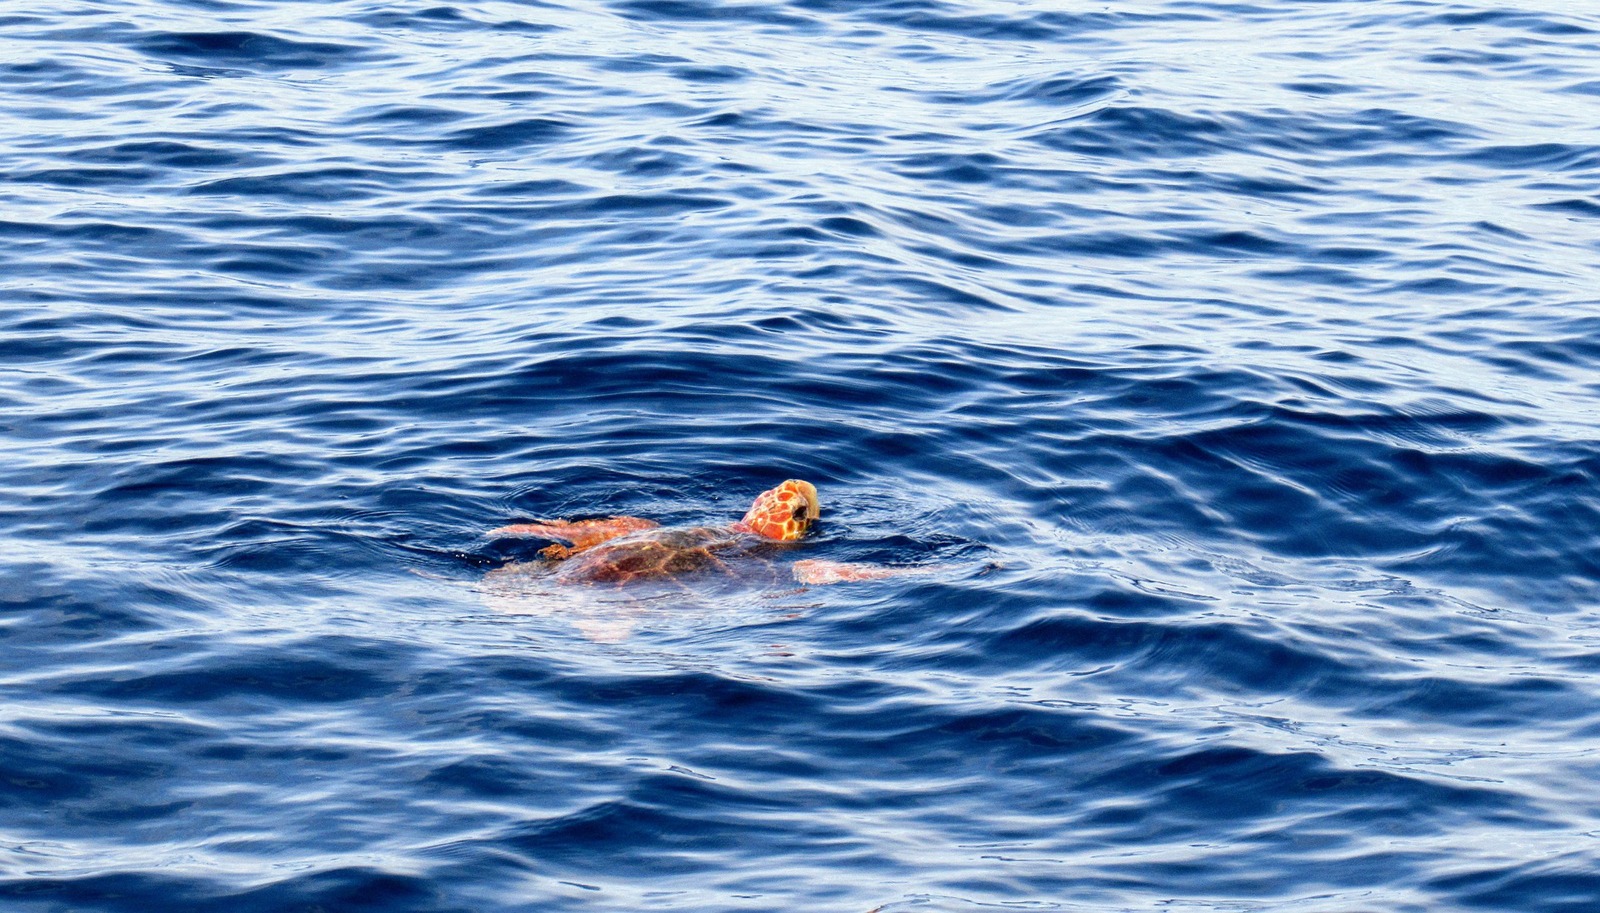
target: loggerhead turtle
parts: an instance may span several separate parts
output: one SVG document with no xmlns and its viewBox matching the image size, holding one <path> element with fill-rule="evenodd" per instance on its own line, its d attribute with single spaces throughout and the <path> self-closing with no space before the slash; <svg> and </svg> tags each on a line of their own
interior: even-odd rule
<svg viewBox="0 0 1600 913">
<path fill-rule="evenodd" d="M 669 528 L 644 518 L 623 517 L 569 521 L 539 521 L 509 525 L 490 531 L 490 536 L 518 536 L 560 540 L 539 552 L 543 562 L 513 563 L 493 573 L 534 573 L 559 583 L 610 583 L 620 586 L 641 581 L 670 579 L 681 582 L 690 575 L 716 573 L 732 577 L 761 577 L 760 569 L 778 579 L 773 542 L 793 542 L 805 536 L 821 513 L 816 488 L 808 482 L 791 479 L 759 495 L 741 521 L 722 527 Z M 788 576 L 801 584 L 822 584 L 875 579 L 930 570 L 926 568 L 897 568 L 811 559 L 790 563 Z"/>
</svg>

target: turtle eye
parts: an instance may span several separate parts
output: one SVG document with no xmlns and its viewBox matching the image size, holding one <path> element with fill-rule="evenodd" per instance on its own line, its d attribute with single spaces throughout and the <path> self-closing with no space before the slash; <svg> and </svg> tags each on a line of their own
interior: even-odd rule
<svg viewBox="0 0 1600 913">
<path fill-rule="evenodd" d="M 807 510 L 807 506 L 803 503 L 795 507 L 790 517 L 795 520 L 800 520 L 804 518 Z"/>
</svg>

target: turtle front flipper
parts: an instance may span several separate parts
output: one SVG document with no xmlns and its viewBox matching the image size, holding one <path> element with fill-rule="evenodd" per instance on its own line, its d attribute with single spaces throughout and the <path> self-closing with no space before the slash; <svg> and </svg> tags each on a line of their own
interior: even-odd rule
<svg viewBox="0 0 1600 913">
<path fill-rule="evenodd" d="M 659 527 L 655 521 L 633 517 L 610 518 L 573 521 L 539 521 L 509 525 L 489 531 L 489 536 L 512 536 L 542 538 L 566 541 L 569 545 L 554 545 L 540 551 L 547 558 L 560 560 L 605 542 L 637 531 Z"/>
<path fill-rule="evenodd" d="M 808 585 L 822 585 L 847 582 L 878 580 L 894 577 L 919 575 L 933 573 L 941 568 L 934 566 L 900 566 L 896 567 L 858 563 L 850 563 L 816 559 L 806 559 L 793 563 L 792 572 L 797 582 Z"/>
</svg>

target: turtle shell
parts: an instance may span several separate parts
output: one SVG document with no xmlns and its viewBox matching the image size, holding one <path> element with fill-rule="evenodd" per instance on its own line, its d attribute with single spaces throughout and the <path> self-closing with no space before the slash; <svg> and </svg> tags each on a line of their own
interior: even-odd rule
<svg viewBox="0 0 1600 913">
<path fill-rule="evenodd" d="M 670 579 L 698 575 L 718 575 L 736 578 L 751 577 L 761 579 L 775 575 L 775 565 L 770 559 L 773 544 L 753 535 L 723 528 L 697 527 L 648 529 L 604 542 L 555 562 L 552 575 L 560 583 L 610 583 L 620 585 L 655 579 Z"/>
</svg>

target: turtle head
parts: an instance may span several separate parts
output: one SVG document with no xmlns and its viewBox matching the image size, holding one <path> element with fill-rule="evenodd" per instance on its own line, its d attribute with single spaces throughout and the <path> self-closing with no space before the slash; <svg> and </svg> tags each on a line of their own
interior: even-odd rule
<svg viewBox="0 0 1600 913">
<path fill-rule="evenodd" d="M 808 482 L 791 479 L 759 495 L 741 522 L 751 531 L 764 537 L 782 541 L 792 541 L 803 537 L 821 513 L 816 488 Z"/>
</svg>

